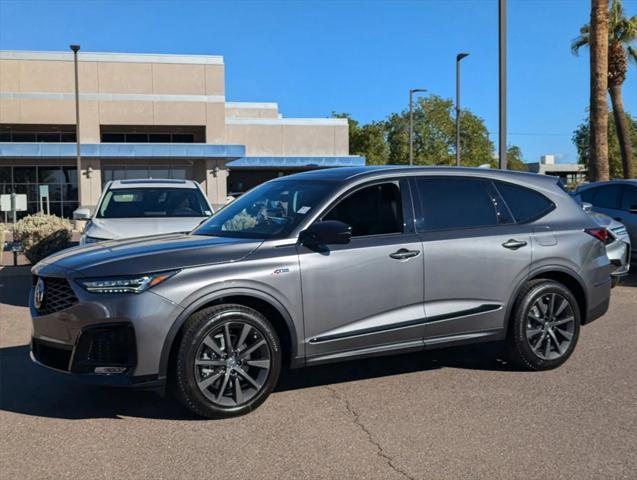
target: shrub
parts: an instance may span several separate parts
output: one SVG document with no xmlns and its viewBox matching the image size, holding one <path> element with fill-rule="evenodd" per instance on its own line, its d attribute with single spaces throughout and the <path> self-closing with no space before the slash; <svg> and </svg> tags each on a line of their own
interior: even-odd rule
<svg viewBox="0 0 637 480">
<path fill-rule="evenodd" d="M 46 257 L 69 246 L 71 235 L 71 224 L 68 220 L 52 215 L 47 215 L 39 213 L 34 215 L 30 215 L 23 218 L 16 223 L 16 239 L 21 243 L 24 254 L 29 261 L 34 264 Z"/>
</svg>

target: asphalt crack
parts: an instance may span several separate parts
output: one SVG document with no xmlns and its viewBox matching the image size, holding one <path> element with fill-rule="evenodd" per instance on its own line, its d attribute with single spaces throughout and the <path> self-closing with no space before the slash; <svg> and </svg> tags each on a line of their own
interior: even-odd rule
<svg viewBox="0 0 637 480">
<path fill-rule="evenodd" d="M 370 431 L 362 422 L 360 417 L 361 415 L 354 409 L 349 401 L 346 397 L 342 396 L 331 386 L 326 386 L 327 390 L 330 391 L 333 398 L 343 403 L 346 409 L 353 418 L 353 421 L 367 437 L 370 444 L 372 444 L 376 449 L 378 456 L 385 460 L 388 466 L 397 473 L 410 480 L 417 480 L 395 464 L 395 460 L 389 455 L 385 451 L 378 441 L 376 441 Z"/>
</svg>

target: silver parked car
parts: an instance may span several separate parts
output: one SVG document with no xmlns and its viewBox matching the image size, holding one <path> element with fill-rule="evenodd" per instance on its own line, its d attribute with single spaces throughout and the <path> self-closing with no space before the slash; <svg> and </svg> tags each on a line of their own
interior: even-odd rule
<svg viewBox="0 0 637 480">
<path fill-rule="evenodd" d="M 75 220 L 89 220 L 80 239 L 80 245 L 101 241 L 190 231 L 213 213 L 213 209 L 198 183 L 190 180 L 139 179 L 110 181 L 105 187 L 94 213 L 84 207 L 73 212 Z"/>
<path fill-rule="evenodd" d="M 144 387 L 170 387 L 183 404 L 204 417 L 224 417 L 245 414 L 263 402 L 275 386 L 282 366 L 299 367 L 377 355 L 393 354 L 485 341 L 506 341 L 513 360 L 528 370 L 546 370 L 564 364 L 577 344 L 581 327 L 603 315 L 609 306 L 612 269 L 605 251 L 606 229 L 596 224 L 560 186 L 554 177 L 485 169 L 364 167 L 321 170 L 279 178 L 263 184 L 235 200 L 189 234 L 104 242 L 63 251 L 35 265 L 30 305 L 33 321 L 32 357 L 35 362 L 88 381 Z"/>
<path fill-rule="evenodd" d="M 591 203 L 594 211 L 607 215 L 623 224 L 626 228 L 629 236 L 633 245 L 637 245 L 637 179 L 629 179 L 627 180 L 614 180 L 606 182 L 596 182 L 580 186 L 575 192 L 575 197 L 577 201 Z M 637 250 L 633 249 L 631 263 L 637 263 Z"/>
<path fill-rule="evenodd" d="M 605 243 L 607 255 L 611 263 L 615 268 L 611 275 L 613 287 L 619 283 L 620 279 L 628 274 L 630 269 L 631 249 L 631 242 L 625 226 L 619 222 L 606 215 L 589 210 L 592 205 L 585 203 L 584 208 L 597 224 L 605 228 L 608 232 L 608 237 Z"/>
</svg>

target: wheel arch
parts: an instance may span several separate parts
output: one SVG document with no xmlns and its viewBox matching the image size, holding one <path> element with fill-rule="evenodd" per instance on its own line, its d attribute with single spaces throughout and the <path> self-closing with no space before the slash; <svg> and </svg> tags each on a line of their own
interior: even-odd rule
<svg viewBox="0 0 637 480">
<path fill-rule="evenodd" d="M 564 285 L 572 292 L 576 299 L 580 310 L 581 320 L 582 325 L 586 323 L 588 307 L 588 301 L 584 282 L 578 274 L 571 270 L 563 267 L 553 266 L 547 266 L 540 269 L 532 271 L 516 288 L 512 297 L 513 301 L 509 303 L 507 309 L 505 327 L 505 337 L 508 333 L 508 330 L 511 322 L 513 313 L 521 292 L 530 281 L 541 279 L 554 280 Z"/>
<path fill-rule="evenodd" d="M 295 366 L 299 365 L 297 342 L 297 334 L 293 319 L 287 310 L 280 302 L 270 295 L 258 290 L 247 288 L 229 288 L 210 293 L 198 298 L 185 308 L 173 323 L 164 341 L 160 357 L 159 372 L 159 377 L 164 379 L 167 377 L 170 366 L 170 360 L 181 337 L 183 325 L 192 314 L 204 308 L 224 303 L 232 303 L 244 305 L 254 309 L 266 316 L 275 329 L 281 343 L 284 364 Z"/>
</svg>

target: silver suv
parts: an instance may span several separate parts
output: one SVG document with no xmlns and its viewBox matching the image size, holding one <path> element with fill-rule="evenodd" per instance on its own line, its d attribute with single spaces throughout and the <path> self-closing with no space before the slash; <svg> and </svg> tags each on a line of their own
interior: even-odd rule
<svg viewBox="0 0 637 480">
<path fill-rule="evenodd" d="M 89 381 L 150 388 L 168 385 L 185 406 L 202 416 L 218 418 L 244 414 L 259 406 L 275 387 L 282 366 L 299 367 L 377 355 L 401 353 L 485 341 L 506 340 L 513 359 L 524 369 L 543 370 L 558 367 L 572 354 L 582 326 L 603 315 L 609 306 L 612 267 L 603 248 L 607 235 L 559 185 L 554 177 L 482 169 L 369 167 L 321 170 L 284 177 L 262 184 L 218 212 L 191 233 L 106 242 L 65 250 L 36 265 L 30 304 L 33 320 L 32 358 L 35 362 Z"/>
</svg>

